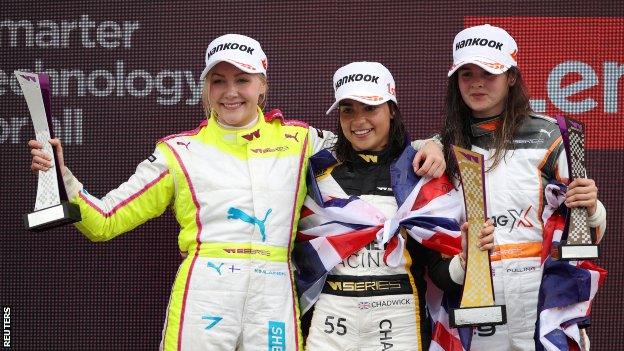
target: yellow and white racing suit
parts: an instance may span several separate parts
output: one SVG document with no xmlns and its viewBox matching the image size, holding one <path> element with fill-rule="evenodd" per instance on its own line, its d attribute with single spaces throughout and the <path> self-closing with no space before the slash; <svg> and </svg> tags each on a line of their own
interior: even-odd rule
<svg viewBox="0 0 624 351">
<path fill-rule="evenodd" d="M 309 156 L 322 149 L 327 136 L 301 122 L 284 120 L 279 110 L 265 116 L 259 109 L 258 122 L 252 127 L 241 129 L 228 129 L 221 127 L 213 115 L 194 130 L 162 139 L 151 156 L 139 164 L 134 175 L 127 181 L 101 199 L 88 194 L 70 172 L 64 177 L 71 202 L 80 205 L 82 220 L 75 226 L 92 241 L 105 241 L 132 229 L 150 219 L 158 216 L 171 207 L 180 226 L 178 241 L 180 251 L 186 255 L 179 268 L 171 293 L 161 347 L 165 350 L 302 350 L 302 344 L 297 297 L 294 287 L 290 255 L 300 211 L 306 193 L 305 176 Z"/>
</svg>

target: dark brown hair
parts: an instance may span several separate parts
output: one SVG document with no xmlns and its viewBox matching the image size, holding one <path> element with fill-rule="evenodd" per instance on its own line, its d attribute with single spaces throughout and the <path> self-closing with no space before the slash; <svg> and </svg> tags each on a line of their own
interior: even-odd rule
<svg viewBox="0 0 624 351">
<path fill-rule="evenodd" d="M 458 70 L 448 79 L 445 103 L 445 117 L 441 133 L 440 133 L 448 174 L 452 177 L 458 177 L 458 167 L 450 146 L 455 145 L 468 149 L 472 146 L 470 138 L 471 133 L 470 120 L 472 113 L 470 109 L 463 100 L 458 86 Z M 493 157 L 494 161 L 490 169 L 495 168 L 508 151 L 514 148 L 514 143 L 510 143 L 523 121 L 532 111 L 529 104 L 528 90 L 520 72 L 516 67 L 512 67 L 505 73 L 509 79 L 515 80 L 514 84 L 510 86 L 504 109 L 501 118 L 502 124 L 493 132 L 492 146 L 495 150 Z"/>
</svg>

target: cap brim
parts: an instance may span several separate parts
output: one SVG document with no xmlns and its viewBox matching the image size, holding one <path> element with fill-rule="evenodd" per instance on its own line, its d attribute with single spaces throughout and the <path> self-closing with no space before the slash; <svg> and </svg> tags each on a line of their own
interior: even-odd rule
<svg viewBox="0 0 624 351">
<path fill-rule="evenodd" d="M 482 68 L 488 72 L 494 74 L 500 74 L 505 72 L 512 66 L 510 65 L 504 64 L 487 58 L 475 56 L 476 57 L 469 57 L 462 60 L 457 63 L 454 63 L 447 75 L 449 77 L 461 67 L 467 64 L 474 64 Z"/>
<path fill-rule="evenodd" d="M 349 99 L 357 101 L 367 105 L 379 105 L 391 100 L 397 101 L 388 95 L 381 96 L 361 95 L 347 95 L 341 97 L 335 101 L 327 111 L 326 114 L 330 114 L 334 109 L 336 109 L 342 100 Z"/>
<path fill-rule="evenodd" d="M 201 74 L 200 79 L 203 81 L 208 72 L 216 65 L 221 62 L 225 62 L 229 63 L 233 65 L 242 71 L 247 73 L 254 74 L 266 74 L 265 72 L 254 68 L 249 65 L 230 59 L 224 58 L 220 58 L 222 59 L 217 59 L 213 60 L 210 64 L 205 67 Z"/>
</svg>

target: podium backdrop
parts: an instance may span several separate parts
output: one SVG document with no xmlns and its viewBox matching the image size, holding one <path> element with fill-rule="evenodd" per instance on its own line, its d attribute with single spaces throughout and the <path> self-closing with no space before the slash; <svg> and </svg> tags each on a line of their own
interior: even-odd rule
<svg viewBox="0 0 624 351">
<path fill-rule="evenodd" d="M 391 2 L 331 1 L 150 1 L 133 3 L 101 1 L 7 1 L 0 2 L 0 177 L 0 275 L 0 296 L 12 350 L 157 350 L 170 289 L 181 258 L 177 248 L 177 226 L 170 212 L 107 243 L 91 243 L 70 226 L 42 233 L 24 231 L 22 215 L 33 210 L 37 178 L 29 171 L 30 157 L 26 143 L 34 136 L 26 105 L 13 74 L 14 69 L 49 73 L 52 85 L 52 111 L 58 136 L 64 141 L 66 163 L 92 194 L 101 196 L 127 179 L 137 164 L 150 155 L 158 138 L 196 127 L 202 119 L 199 76 L 204 66 L 205 48 L 214 37 L 227 33 L 243 33 L 259 40 L 268 56 L 269 108 L 281 108 L 287 117 L 302 119 L 319 128 L 335 129 L 337 115 L 323 115 L 333 100 L 332 76 L 337 67 L 356 60 L 381 61 L 392 71 L 397 82 L 397 98 L 412 137 L 426 137 L 440 127 L 447 70 L 451 63 L 451 47 L 454 35 L 467 25 L 488 23 L 505 27 L 519 44 L 518 63 L 529 83 L 534 109 L 550 114 L 562 113 L 586 122 L 587 168 L 608 211 L 608 229 L 598 263 L 608 269 L 609 275 L 595 302 L 590 333 L 593 350 L 615 350 L 624 345 L 622 314 L 624 243 L 621 236 L 624 218 L 624 2 L 618 1 L 395 1 Z"/>
</svg>

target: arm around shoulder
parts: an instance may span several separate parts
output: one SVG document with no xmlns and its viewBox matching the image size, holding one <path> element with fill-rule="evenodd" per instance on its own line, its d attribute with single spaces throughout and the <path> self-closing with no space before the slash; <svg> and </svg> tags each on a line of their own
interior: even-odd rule
<svg viewBox="0 0 624 351">
<path fill-rule="evenodd" d="M 328 149 L 334 146 L 336 142 L 336 136 L 333 132 L 325 130 L 317 129 L 312 126 L 308 127 L 309 143 L 310 147 L 311 155 L 313 155 L 320 151 L 324 149 Z"/>
</svg>

